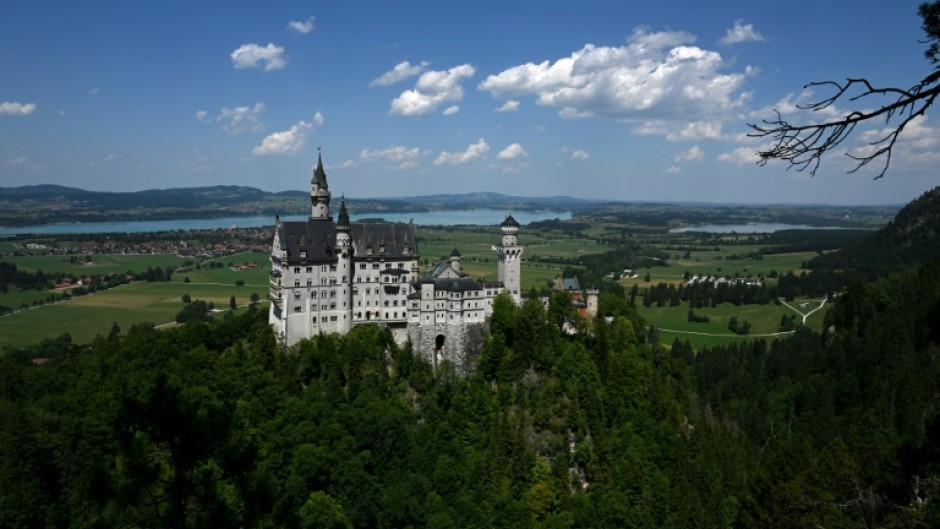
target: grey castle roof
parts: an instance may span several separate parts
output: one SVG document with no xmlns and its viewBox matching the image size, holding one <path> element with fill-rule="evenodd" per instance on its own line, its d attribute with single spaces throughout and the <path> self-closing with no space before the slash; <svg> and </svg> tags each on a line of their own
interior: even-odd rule
<svg viewBox="0 0 940 529">
<path fill-rule="evenodd" d="M 341 200 L 340 211 L 338 216 L 337 225 L 342 228 L 350 226 L 350 221 L 347 209 L 345 203 L 345 199 Z"/>
<path fill-rule="evenodd" d="M 450 255 L 450 257 L 461 257 L 461 255 L 459 251 L 455 248 Z"/>
<path fill-rule="evenodd" d="M 433 282 L 435 290 L 453 292 L 477 291 L 484 289 L 483 284 L 468 277 L 461 277 L 463 278 L 445 279 L 426 279 L 422 282 Z"/>
<path fill-rule="evenodd" d="M 352 241 L 354 255 L 358 258 L 378 257 L 399 258 L 403 257 L 414 258 L 418 256 L 414 225 L 401 223 L 356 223 L 350 225 L 350 234 Z M 332 219 L 313 219 L 304 221 L 281 222 L 277 228 L 282 247 L 287 251 L 287 261 L 301 261 L 301 252 L 306 251 L 306 262 L 335 262 L 336 226 Z M 408 252 L 403 251 L 406 245 L 410 247 Z"/>
<path fill-rule="evenodd" d="M 327 190 L 328 188 L 325 171 L 324 172 L 322 161 L 322 157 L 318 152 L 318 161 L 317 166 L 314 172 L 312 180 L 312 184 L 318 185 L 322 190 Z"/>
<path fill-rule="evenodd" d="M 511 214 L 509 214 L 506 218 L 501 224 L 502 227 L 520 227 L 520 224 L 515 220 Z"/>
</svg>

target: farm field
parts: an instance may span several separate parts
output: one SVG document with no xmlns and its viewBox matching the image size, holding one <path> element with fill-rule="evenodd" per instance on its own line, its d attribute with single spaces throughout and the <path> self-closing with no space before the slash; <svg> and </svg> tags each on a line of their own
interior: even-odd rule
<svg viewBox="0 0 940 529">
<path fill-rule="evenodd" d="M 796 315 L 798 325 L 802 320 L 802 315 L 796 311 L 807 313 L 820 306 L 821 300 L 798 299 L 788 303 L 794 310 L 783 304 L 770 303 L 765 305 L 742 305 L 736 306 L 730 303 L 723 303 L 713 308 L 709 307 L 694 309 L 695 316 L 708 316 L 709 323 L 688 322 L 688 302 L 675 307 L 645 307 L 638 305 L 637 310 L 649 325 L 654 325 L 659 329 L 662 343 L 669 345 L 677 338 L 681 341 L 689 341 L 695 349 L 737 341 L 753 339 L 778 332 L 782 316 Z M 822 327 L 828 304 L 807 317 L 806 326 L 818 330 Z M 740 326 L 746 321 L 752 325 L 748 336 L 734 334 L 727 328 L 731 317 L 737 317 Z M 773 336 L 762 337 L 771 340 Z"/>
<path fill-rule="evenodd" d="M 142 254 L 120 255 L 97 254 L 88 256 L 92 260 L 89 264 L 69 262 L 69 257 L 60 255 L 47 255 L 4 257 L 4 261 L 14 263 L 20 270 L 33 271 L 41 270 L 46 273 L 70 273 L 76 276 L 91 274 L 102 274 L 134 272 L 144 271 L 148 268 L 164 268 L 168 266 L 175 268 L 182 265 L 185 259 L 177 255 L 169 254 Z M 82 259 L 86 256 L 75 256 Z"/>
<path fill-rule="evenodd" d="M 228 309 L 230 298 L 233 294 L 239 306 L 249 304 L 251 293 L 257 293 L 262 301 L 260 305 L 266 310 L 267 274 L 264 270 L 232 272 L 224 268 L 197 272 L 206 272 L 199 277 L 206 282 L 183 282 L 181 278 L 170 282 L 138 282 L 52 304 L 48 304 L 0 317 L 0 346 L 24 346 L 68 332 L 75 343 L 86 343 L 99 334 L 107 334 L 113 322 L 117 322 L 123 330 L 136 323 L 149 322 L 159 325 L 173 322 L 176 314 L 183 306 L 181 299 L 184 294 L 189 294 L 193 300 L 200 299 L 213 302 L 218 309 Z M 245 286 L 236 286 L 234 280 L 228 281 L 230 274 L 244 274 Z M 44 296 L 48 291 L 37 291 Z"/>
</svg>

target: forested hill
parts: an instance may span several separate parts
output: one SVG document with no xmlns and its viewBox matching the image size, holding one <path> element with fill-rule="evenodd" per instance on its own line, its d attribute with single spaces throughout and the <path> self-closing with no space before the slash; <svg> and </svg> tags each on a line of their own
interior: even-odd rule
<svg viewBox="0 0 940 529">
<path fill-rule="evenodd" d="M 892 222 L 876 232 L 867 239 L 851 247 L 814 258 L 808 265 L 811 269 L 850 270 L 871 278 L 878 277 L 907 266 L 918 264 L 940 255 L 940 186 L 925 193 L 900 210 Z"/>
</svg>

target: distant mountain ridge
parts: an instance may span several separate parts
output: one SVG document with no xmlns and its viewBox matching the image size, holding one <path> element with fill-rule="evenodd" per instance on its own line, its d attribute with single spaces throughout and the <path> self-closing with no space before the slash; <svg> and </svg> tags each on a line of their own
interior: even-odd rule
<svg viewBox="0 0 940 529">
<path fill-rule="evenodd" d="M 185 188 L 153 189 L 131 192 L 115 192 L 93 191 L 52 184 L 42 184 L 17 187 L 0 187 L 0 199 L 27 199 L 41 201 L 63 199 L 80 200 L 83 206 L 100 208 L 169 207 L 197 207 L 213 204 L 225 206 L 245 202 L 261 201 L 267 198 L 301 199 L 308 196 L 310 192 L 295 190 L 268 192 L 253 187 L 225 185 Z M 442 194 L 421 196 L 348 199 L 350 203 L 368 203 L 377 201 L 428 206 L 477 207 L 485 206 L 500 207 L 507 205 L 520 205 L 554 207 L 567 207 L 597 203 L 597 201 L 564 196 L 538 197 L 511 196 L 492 192 L 475 192 L 462 194 Z"/>
<path fill-rule="evenodd" d="M 928 191 L 902 208 L 891 222 L 861 242 L 848 248 L 816 257 L 807 264 L 812 269 L 850 270 L 856 271 L 867 277 L 876 277 L 901 268 L 926 262 L 933 258 L 940 256 L 940 186 Z"/>
</svg>

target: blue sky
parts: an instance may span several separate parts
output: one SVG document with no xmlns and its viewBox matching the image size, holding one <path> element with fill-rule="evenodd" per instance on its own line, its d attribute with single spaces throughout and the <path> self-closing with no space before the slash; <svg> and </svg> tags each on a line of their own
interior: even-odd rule
<svg viewBox="0 0 940 529">
<path fill-rule="evenodd" d="M 911 86 L 928 72 L 916 1 L 632 2 L 232 2 L 184 1 L 6 2 L 0 22 L 0 187 L 47 183 L 114 191 L 224 184 L 246 185 L 267 190 L 307 189 L 320 145 L 332 191 L 356 198 L 489 191 L 512 194 L 650 201 L 879 204 L 907 202 L 940 183 L 940 118 L 934 114 L 914 124 L 902 140 L 886 178 L 874 181 L 877 170 L 845 174 L 852 167 L 841 153 L 828 158 L 814 178 L 776 163 L 760 168 L 752 162 L 760 142 L 746 139 L 747 123 L 771 117 L 775 107 L 797 121 L 795 103 L 812 99 L 802 88 L 806 82 L 864 76 L 877 85 Z M 844 146 L 856 153 L 872 135 L 862 132 Z"/>
</svg>

